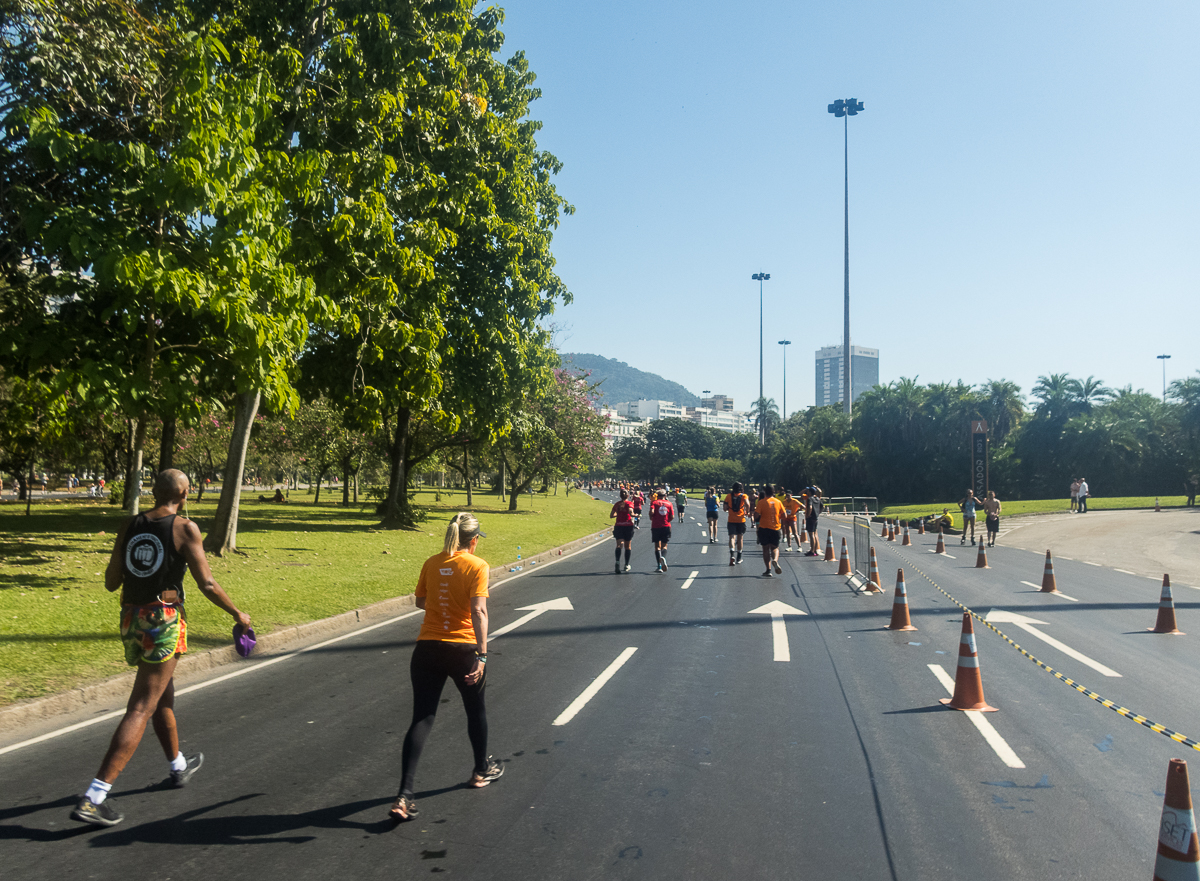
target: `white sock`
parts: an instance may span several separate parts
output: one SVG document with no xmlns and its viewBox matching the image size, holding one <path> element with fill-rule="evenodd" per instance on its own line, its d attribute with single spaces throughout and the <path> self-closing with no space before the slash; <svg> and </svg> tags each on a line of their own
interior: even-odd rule
<svg viewBox="0 0 1200 881">
<path fill-rule="evenodd" d="M 186 769 L 187 765 L 187 761 L 182 752 L 178 752 L 176 757 L 170 762 L 170 767 L 172 771 L 182 771 Z"/>
<path fill-rule="evenodd" d="M 112 784 L 101 781 L 98 778 L 93 780 L 85 794 L 88 799 L 94 804 L 99 805 L 105 801 L 108 794 L 111 789 Z"/>
</svg>

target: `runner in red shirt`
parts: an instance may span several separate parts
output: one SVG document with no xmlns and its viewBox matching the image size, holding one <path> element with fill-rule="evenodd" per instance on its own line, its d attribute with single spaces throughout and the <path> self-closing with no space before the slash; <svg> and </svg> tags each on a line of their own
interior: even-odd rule
<svg viewBox="0 0 1200 881">
<path fill-rule="evenodd" d="M 635 492 L 632 498 L 633 512 L 633 523 L 635 529 L 640 529 L 640 518 L 645 499 L 643 494 L 639 488 Z"/>
<path fill-rule="evenodd" d="M 667 556 L 667 548 L 671 535 L 671 525 L 674 515 L 673 505 L 665 497 L 665 490 L 659 489 L 650 505 L 652 540 L 654 544 L 656 559 L 658 563 L 656 572 L 664 572 L 668 571 Z"/>
<path fill-rule="evenodd" d="M 612 507 L 610 514 L 610 519 L 616 518 L 613 534 L 617 543 L 615 555 L 615 570 L 618 574 L 622 572 L 621 559 L 621 553 L 624 548 L 624 571 L 630 571 L 631 542 L 635 528 L 634 519 L 634 505 L 629 501 L 627 489 L 620 489 L 619 500 Z"/>
</svg>

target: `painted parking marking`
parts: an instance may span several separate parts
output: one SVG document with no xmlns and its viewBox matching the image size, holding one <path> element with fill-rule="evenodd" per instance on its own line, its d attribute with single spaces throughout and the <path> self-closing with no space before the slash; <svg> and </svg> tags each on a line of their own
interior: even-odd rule
<svg viewBox="0 0 1200 881">
<path fill-rule="evenodd" d="M 689 575 L 686 580 L 682 583 L 681 588 L 685 590 L 689 588 L 692 584 L 694 580 L 699 574 L 699 570 L 693 570 Z"/>
<path fill-rule="evenodd" d="M 1078 602 L 1077 599 L 1056 591 L 1054 592 L 1045 592 L 1049 595 L 1054 596 L 1074 602 Z M 1041 585 L 1036 584 L 1028 581 L 1020 581 L 1021 584 L 1034 588 L 1041 592 Z"/>
<path fill-rule="evenodd" d="M 562 726 L 570 722 L 636 652 L 638 647 L 626 647 L 617 657 L 572 703 L 553 721 L 552 726 Z"/>
<path fill-rule="evenodd" d="M 1008 767 L 1022 769 L 1026 767 L 1016 754 L 990 722 L 978 711 L 967 710 L 962 712 L 966 715 L 979 731 L 988 744 Z M 954 692 L 954 681 L 944 669 L 939 664 L 929 664 L 928 667 L 952 697 Z"/>
</svg>

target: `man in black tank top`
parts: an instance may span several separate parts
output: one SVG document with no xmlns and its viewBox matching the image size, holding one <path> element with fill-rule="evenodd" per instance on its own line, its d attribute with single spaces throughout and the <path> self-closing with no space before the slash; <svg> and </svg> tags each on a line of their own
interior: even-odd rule
<svg viewBox="0 0 1200 881">
<path fill-rule="evenodd" d="M 74 820 L 101 826 L 114 826 L 124 818 L 106 799 L 110 788 L 135 751 L 150 721 L 170 764 L 170 786 L 182 788 L 203 763 L 202 752 L 186 758 L 181 753 L 173 708 L 174 692 L 173 675 L 179 655 L 187 651 L 183 574 L 189 567 L 200 591 L 213 603 L 231 615 L 243 628 L 250 628 L 250 617 L 239 610 L 215 581 L 203 551 L 201 534 L 195 523 L 177 515 L 189 491 L 188 477 L 176 469 L 160 472 L 154 485 L 155 508 L 128 521 L 119 532 L 105 575 L 105 587 L 111 592 L 121 589 L 121 635 L 127 663 L 138 670 L 125 715 L 114 734 L 99 772 L 70 816 Z"/>
</svg>

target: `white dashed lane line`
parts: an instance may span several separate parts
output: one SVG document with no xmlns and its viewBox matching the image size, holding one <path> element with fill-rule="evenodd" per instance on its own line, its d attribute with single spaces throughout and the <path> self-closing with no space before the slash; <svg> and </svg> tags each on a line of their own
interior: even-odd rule
<svg viewBox="0 0 1200 881">
<path fill-rule="evenodd" d="M 975 726 L 1005 765 L 1011 768 L 1024 769 L 1025 765 L 987 719 L 978 711 L 962 711 Z M 929 664 L 928 667 L 953 697 L 955 682 L 939 664 Z"/>
</svg>

